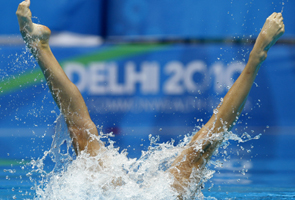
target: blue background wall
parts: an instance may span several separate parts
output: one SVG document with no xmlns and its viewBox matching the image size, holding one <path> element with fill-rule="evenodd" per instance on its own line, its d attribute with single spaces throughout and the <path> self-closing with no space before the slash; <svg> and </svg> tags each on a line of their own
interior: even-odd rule
<svg viewBox="0 0 295 200">
<path fill-rule="evenodd" d="M 294 1 L 280 1 L 256 0 L 252 1 L 246 0 L 232 0 L 228 1 L 206 0 L 164 0 L 160 1 L 154 0 L 128 0 L 124 1 L 118 0 L 109 0 L 108 36 L 123 36 L 134 37 L 142 36 L 167 37 L 219 38 L 238 36 L 240 37 L 252 35 L 257 36 L 260 28 L 263 24 L 265 19 L 273 12 L 281 12 L 283 7 L 283 13 L 287 29 L 285 36 L 294 36 L 295 32 L 294 26 L 291 25 L 294 23 L 293 9 L 295 5 Z M 284 6 L 282 6 L 282 2 L 284 2 Z"/>
<path fill-rule="evenodd" d="M 228 1 L 206 0 L 163 0 L 159 1 L 155 0 L 52 0 L 32 0 L 31 5 L 32 13 L 36 22 L 41 22 L 47 25 L 53 32 L 68 31 L 85 34 L 103 35 L 105 37 L 112 36 L 129 37 L 148 36 L 164 38 L 168 37 L 193 38 L 218 38 L 238 36 L 240 37 L 257 36 L 265 20 L 272 12 L 279 12 L 283 11 L 287 31 L 284 37 L 293 37 L 295 34 L 293 10 L 295 6 L 295 2 L 286 0 L 232 0 Z M 6 1 L 2 0 L 0 10 L 2 17 L 0 21 L 0 34 L 18 34 L 18 25 L 16 19 L 15 13 L 19 0 Z"/>
<path fill-rule="evenodd" d="M 33 19 L 34 23 L 42 23 L 47 25 L 53 32 L 68 31 L 77 33 L 86 34 L 101 35 L 101 11 L 102 9 L 100 0 L 40 0 L 31 0 L 31 7 Z M 17 20 L 15 13 L 17 9 L 18 5 L 21 1 L 17 0 L 5 1 L 1 0 L 0 12 L 3 17 L 1 18 L 0 23 L 1 27 L 0 34 L 18 34 L 19 30 Z"/>
<path fill-rule="evenodd" d="M 211 117 L 213 110 L 227 92 L 228 88 L 238 76 L 246 63 L 251 45 L 226 45 L 222 44 L 192 45 L 176 45 L 105 45 L 100 47 L 82 48 L 53 48 L 53 52 L 72 81 L 77 85 L 85 99 L 92 118 L 96 125 L 103 126 L 104 133 L 112 131 L 117 135 L 118 144 L 126 147 L 131 144 L 139 145 L 142 138 L 146 140 L 149 134 L 159 135 L 166 141 L 184 134 L 193 132 L 197 126 L 201 126 Z M 51 136 L 54 132 L 53 127 L 59 112 L 49 92 L 42 75 L 34 60 L 24 48 L 3 46 L 0 51 L 3 58 L 0 64 L 2 81 L 0 95 L 2 136 L 16 135 L 21 136 L 30 136 L 37 134 L 39 138 L 44 135 Z M 269 51 L 267 59 L 260 70 L 235 132 L 240 134 L 246 131 L 253 137 L 261 133 L 266 136 L 270 135 L 293 134 L 294 128 L 295 111 L 292 103 L 295 96 L 295 92 L 291 87 L 295 85 L 294 56 L 294 46 L 276 45 Z M 139 156 L 141 151 L 136 151 L 132 156 Z M 12 145 L 9 150 L 19 152 Z M 179 76 L 179 81 L 173 82 L 172 79 Z M 138 141 L 130 142 L 137 137 Z M 272 147 L 269 143 L 263 145 Z M 146 141 L 144 147 L 150 143 Z M 5 157 L 5 151 L 1 153 Z M 129 76 L 127 72 L 129 67 Z"/>
</svg>

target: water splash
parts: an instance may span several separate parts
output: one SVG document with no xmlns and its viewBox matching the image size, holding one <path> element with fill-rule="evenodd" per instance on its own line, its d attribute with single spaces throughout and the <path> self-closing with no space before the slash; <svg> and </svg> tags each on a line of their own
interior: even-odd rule
<svg viewBox="0 0 295 200">
<path fill-rule="evenodd" d="M 45 151 L 43 157 L 33 161 L 29 164 L 32 168 L 27 175 L 35 185 L 32 189 L 35 190 L 35 199 L 121 199 L 177 199 L 178 193 L 171 186 L 173 182 L 173 177 L 167 171 L 178 154 L 182 151 L 184 146 L 191 140 L 192 135 L 186 135 L 178 145 L 174 146 L 174 141 L 163 143 L 159 143 L 159 137 L 149 136 L 150 145 L 147 151 L 142 151 L 142 156 L 138 159 L 134 159 L 128 158 L 126 150 L 120 151 L 114 146 L 114 142 L 110 138 L 113 134 L 105 134 L 101 133 L 97 139 L 104 138 L 108 139 L 107 151 L 103 151 L 95 157 L 91 157 L 83 151 L 80 156 L 76 158 L 75 154 L 71 153 L 71 142 L 64 119 L 60 116 L 57 120 L 55 135 L 51 147 L 50 151 Z M 205 183 L 213 177 L 215 171 L 207 167 L 202 171 L 195 169 L 192 174 L 192 178 L 200 181 L 191 183 L 187 189 L 184 199 L 215 199 L 212 197 L 204 197 L 202 191 Z M 258 139 L 258 137 L 251 138 L 246 132 L 240 137 L 228 131 L 224 136 L 224 140 L 222 145 L 224 150 L 229 146 L 230 140 L 234 140 L 243 143 L 252 139 Z M 52 170 L 45 170 L 45 160 L 49 158 L 56 164 Z M 222 161 L 212 161 L 207 164 L 217 167 L 222 165 Z M 33 178 L 35 174 L 39 178 Z M 60 150 L 63 146 L 64 151 Z"/>
<path fill-rule="evenodd" d="M 285 2 L 283 1 L 281 2 L 282 6 L 281 12 L 283 15 L 284 5 L 285 7 Z M 288 2 L 288 1 L 289 0 L 285 1 Z"/>
</svg>

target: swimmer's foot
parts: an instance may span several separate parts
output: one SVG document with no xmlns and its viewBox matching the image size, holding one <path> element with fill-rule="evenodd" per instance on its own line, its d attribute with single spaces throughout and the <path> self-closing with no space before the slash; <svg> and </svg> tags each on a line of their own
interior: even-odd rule
<svg viewBox="0 0 295 200">
<path fill-rule="evenodd" d="M 49 39 L 51 32 L 49 28 L 45 26 L 33 23 L 31 19 L 32 15 L 30 10 L 29 8 L 30 4 L 30 0 L 26 0 L 21 3 L 20 3 L 16 12 L 16 13 L 18 20 L 21 34 L 26 43 L 31 50 L 34 51 L 38 50 L 40 48 L 46 48 L 50 45 L 48 45 Z"/>
<path fill-rule="evenodd" d="M 255 53 L 264 52 L 266 53 L 284 33 L 285 31 L 285 27 L 283 22 L 283 18 L 281 13 L 274 13 L 268 17 L 257 39 L 253 49 Z"/>
</svg>

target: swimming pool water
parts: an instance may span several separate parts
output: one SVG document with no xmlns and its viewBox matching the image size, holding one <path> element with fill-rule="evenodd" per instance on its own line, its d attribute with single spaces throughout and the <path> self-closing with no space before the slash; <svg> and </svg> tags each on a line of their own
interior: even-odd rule
<svg viewBox="0 0 295 200">
<path fill-rule="evenodd" d="M 267 199 L 295 199 L 295 186 L 294 182 L 295 172 L 278 172 L 274 173 L 268 172 L 264 173 L 262 172 L 256 173 L 250 172 L 245 176 L 249 177 L 245 179 L 250 181 L 249 182 L 239 183 L 237 180 L 240 178 L 238 173 L 227 173 L 221 172 L 220 174 L 216 174 L 209 184 L 208 183 L 203 191 L 204 195 L 208 198 L 213 197 L 217 199 L 235 199 L 250 200 Z M 0 184 L 0 199 L 33 199 L 35 192 L 30 188 L 34 186 L 29 180 L 29 179 L 26 175 L 26 171 L 19 173 L 9 174 L 3 172 L 4 168 L 2 166 L 0 175 L 1 179 Z M 210 190 L 208 189 L 213 182 L 214 186 Z M 10 178 L 6 179 L 7 174 Z M 19 177 L 22 176 L 22 179 Z"/>
<path fill-rule="evenodd" d="M 203 193 L 207 199 L 213 198 L 218 199 L 240 199 L 244 200 L 267 199 L 295 199 L 295 161 L 293 153 L 294 149 L 293 145 L 295 141 L 293 134 L 285 134 L 281 135 L 268 135 L 258 140 L 253 142 L 254 146 L 250 155 L 246 155 L 242 157 L 232 155 L 232 158 L 225 162 L 223 168 L 212 168 L 216 171 L 213 178 L 206 183 Z M 5 165 L 2 159 L 2 166 L 0 166 L 0 199 L 34 199 L 34 184 L 29 180 L 31 176 L 26 176 L 31 169 L 28 167 L 22 168 L 23 164 L 16 162 L 11 165 L 8 160 Z M 51 137 L 47 137 L 46 141 L 42 140 L 43 148 L 38 150 L 41 154 L 43 149 L 49 148 L 51 141 Z M 45 161 L 48 170 L 52 168 L 52 163 Z M 39 179 L 33 174 L 31 178 L 35 180 Z M 247 168 L 248 172 L 243 173 L 243 168 Z M 15 159 L 10 154 L 10 160 Z M 26 139 L 22 138 L 22 142 L 25 143 Z M 27 159 L 31 158 L 27 156 L 23 157 Z M 25 149 L 23 154 L 26 155 Z"/>
</svg>

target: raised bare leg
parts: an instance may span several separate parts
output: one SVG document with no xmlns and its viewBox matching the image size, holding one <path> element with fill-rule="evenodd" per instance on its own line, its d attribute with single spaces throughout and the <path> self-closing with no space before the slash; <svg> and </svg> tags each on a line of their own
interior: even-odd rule
<svg viewBox="0 0 295 200">
<path fill-rule="evenodd" d="M 205 125 L 198 133 L 194 135 L 191 141 L 184 149 L 180 155 L 176 158 L 169 171 L 175 178 L 173 186 L 180 192 L 184 192 L 184 188 L 188 186 L 190 177 L 193 169 L 202 170 L 216 149 L 220 145 L 223 140 L 224 133 L 232 129 L 234 123 L 238 118 L 241 113 L 260 66 L 267 57 L 267 53 L 271 46 L 283 35 L 284 31 L 283 17 L 282 17 L 281 13 L 274 13 L 268 17 L 258 37 L 252 50 L 247 64 L 239 77 L 224 98 L 222 103 L 216 109 L 210 120 Z"/>
<path fill-rule="evenodd" d="M 79 155 L 81 151 L 86 150 L 91 156 L 95 156 L 102 147 L 104 147 L 103 143 L 95 138 L 98 134 L 97 128 L 91 119 L 83 98 L 76 86 L 69 80 L 54 56 L 49 46 L 49 39 L 51 32 L 48 27 L 33 23 L 31 19 L 31 12 L 29 8 L 30 4 L 30 0 L 26 0 L 19 4 L 16 14 L 17 15 L 21 33 L 28 47 L 38 63 L 44 75 L 50 89 L 52 96 L 63 114 L 71 136 L 76 153 Z"/>
</svg>

